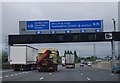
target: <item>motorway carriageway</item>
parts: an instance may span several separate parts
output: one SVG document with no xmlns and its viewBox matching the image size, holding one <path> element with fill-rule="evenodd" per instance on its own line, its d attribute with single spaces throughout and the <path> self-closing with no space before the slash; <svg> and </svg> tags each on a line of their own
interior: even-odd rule
<svg viewBox="0 0 120 83">
<path fill-rule="evenodd" d="M 76 64 L 76 68 L 72 69 L 73 68 L 67 69 L 66 68 L 61 66 L 60 64 L 59 66 L 59 70 L 56 72 L 38 72 L 37 70 L 27 71 L 14 71 L 10 69 L 11 70 L 6 69 L 8 70 L 4 70 L 1 72 L 0 73 L 2 73 L 2 76 L 0 76 L 0 80 L 1 79 L 4 81 L 118 81 L 118 78 L 119 74 L 115 74 L 111 73 L 111 71 L 110 70 L 98 69 L 93 67 L 89 67 L 85 66 L 86 67 L 80 67 L 79 64 Z"/>
</svg>

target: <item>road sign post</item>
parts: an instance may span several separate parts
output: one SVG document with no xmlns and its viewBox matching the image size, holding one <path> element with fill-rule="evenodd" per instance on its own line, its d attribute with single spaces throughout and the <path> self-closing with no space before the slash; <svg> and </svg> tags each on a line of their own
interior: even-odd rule
<svg viewBox="0 0 120 83">
<path fill-rule="evenodd" d="M 112 40 L 111 43 L 112 57 L 112 65 L 116 64 L 115 63 L 115 40 L 113 38 L 112 33 L 106 33 L 105 35 L 105 39 L 111 39 Z"/>
<path fill-rule="evenodd" d="M 115 65 L 115 55 L 116 57 L 115 52 L 115 41 L 113 40 L 111 41 L 112 53 L 112 65 Z"/>
<path fill-rule="evenodd" d="M 112 49 L 112 66 L 115 65 L 115 59 L 116 61 L 115 55 L 116 57 L 115 52 L 115 40 L 113 39 L 111 43 Z M 112 18 L 113 22 L 114 28 L 113 26 L 114 30 L 113 32 L 116 32 L 116 21 L 113 19 Z"/>
</svg>

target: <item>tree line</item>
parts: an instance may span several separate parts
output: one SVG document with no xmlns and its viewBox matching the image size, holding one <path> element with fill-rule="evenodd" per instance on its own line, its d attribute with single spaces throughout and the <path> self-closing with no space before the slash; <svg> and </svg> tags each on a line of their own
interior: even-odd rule
<svg viewBox="0 0 120 83">
<path fill-rule="evenodd" d="M 4 63 L 8 62 L 8 53 L 6 51 L 2 51 L 2 53 L 0 53 L 0 58 L 1 56 L 0 61 L 0 62 Z"/>
</svg>

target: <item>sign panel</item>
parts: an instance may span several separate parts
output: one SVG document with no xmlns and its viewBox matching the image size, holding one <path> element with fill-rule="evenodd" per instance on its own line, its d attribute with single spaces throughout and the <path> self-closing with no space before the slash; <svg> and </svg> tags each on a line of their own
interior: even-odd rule
<svg viewBox="0 0 120 83">
<path fill-rule="evenodd" d="M 63 34 L 50 34 L 52 35 L 46 34 L 37 35 L 35 34 L 36 35 L 31 34 L 30 36 L 30 34 L 28 35 L 24 34 L 26 35 L 9 35 L 9 40 L 8 44 L 10 45 L 17 44 L 27 44 L 42 43 L 61 43 L 76 42 L 95 42 L 108 41 L 112 41 L 112 40 L 116 41 L 120 41 L 120 32 L 98 32 L 100 33 L 95 32 L 93 33 L 79 33 Z"/>
<path fill-rule="evenodd" d="M 84 21 L 56 21 L 50 22 L 50 29 L 81 29 L 83 28 L 87 29 L 85 28 L 91 29 L 92 28 L 97 29 L 95 28 L 99 29 L 102 28 L 103 25 L 102 24 L 103 21 L 101 20 L 88 20 Z"/>
<path fill-rule="evenodd" d="M 65 33 L 63 34 L 68 33 L 79 33 L 94 32 L 103 32 L 103 20 L 85 20 L 73 21 L 75 20 L 71 21 L 57 21 L 41 20 L 35 20 L 37 21 L 33 20 L 35 21 L 20 21 L 19 24 L 19 33 L 22 34 L 54 34 Z"/>
<path fill-rule="evenodd" d="M 27 21 L 26 24 L 26 30 L 48 30 L 49 28 L 49 20 L 41 20 L 39 21 Z"/>
<path fill-rule="evenodd" d="M 112 33 L 106 33 L 105 35 L 105 39 L 112 39 Z"/>
</svg>

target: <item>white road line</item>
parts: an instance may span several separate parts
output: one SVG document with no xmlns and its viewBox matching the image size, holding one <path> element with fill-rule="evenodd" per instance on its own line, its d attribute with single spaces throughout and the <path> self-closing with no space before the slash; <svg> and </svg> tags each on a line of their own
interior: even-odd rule
<svg viewBox="0 0 120 83">
<path fill-rule="evenodd" d="M 83 73 L 80 74 L 83 75 Z"/>
<path fill-rule="evenodd" d="M 1 80 L 3 77 L 0 77 Z"/>
<path fill-rule="evenodd" d="M 110 74 L 113 75 L 115 74 Z"/>
<path fill-rule="evenodd" d="M 17 75 L 19 74 L 14 74 Z"/>
<path fill-rule="evenodd" d="M 7 72 L 14 71 L 12 70 L 8 70 L 4 71 L 0 71 L 0 73 Z"/>
<path fill-rule="evenodd" d="M 49 75 L 52 75 L 52 73 L 49 73 Z"/>
<path fill-rule="evenodd" d="M 29 72 L 24 72 L 27 73 Z"/>
<path fill-rule="evenodd" d="M 92 80 L 89 78 L 87 78 L 87 80 Z"/>
<path fill-rule="evenodd" d="M 43 80 L 44 78 L 45 77 L 41 77 L 40 80 Z"/>
<path fill-rule="evenodd" d="M 23 73 L 18 73 L 21 74 Z"/>
<path fill-rule="evenodd" d="M 10 76 L 14 76 L 12 73 Z"/>
<path fill-rule="evenodd" d="M 26 72 L 21 72 L 24 74 Z"/>
<path fill-rule="evenodd" d="M 3 76 L 5 77 L 9 77 L 9 75 L 5 75 L 7 76 Z"/>
<path fill-rule="evenodd" d="M 33 72 L 31 71 L 27 72 L 29 73 Z"/>
</svg>

